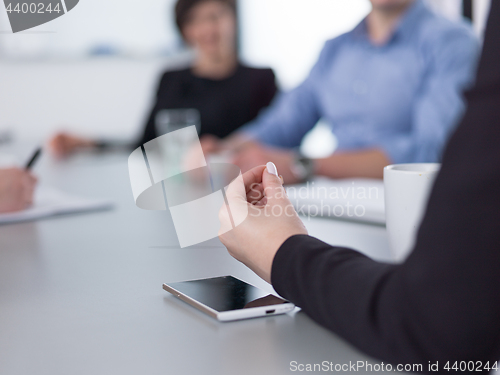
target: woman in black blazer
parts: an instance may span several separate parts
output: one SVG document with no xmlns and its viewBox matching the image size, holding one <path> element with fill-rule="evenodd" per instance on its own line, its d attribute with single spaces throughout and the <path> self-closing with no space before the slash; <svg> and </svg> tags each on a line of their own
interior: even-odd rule
<svg viewBox="0 0 500 375">
<path fill-rule="evenodd" d="M 404 263 L 395 265 L 377 262 L 353 250 L 331 246 L 310 236 L 291 206 L 272 163 L 251 170 L 243 176 L 249 196 L 228 193 L 231 210 L 244 203 L 250 212 L 244 222 L 220 237 L 232 255 L 250 267 L 260 276 L 272 284 L 277 292 L 297 305 L 314 320 L 341 336 L 363 351 L 382 360 L 400 364 L 421 364 L 420 371 L 432 373 L 485 373 L 498 368 L 496 361 L 500 359 L 500 1 L 493 0 L 475 87 L 467 93 L 468 109 L 460 125 L 450 140 L 444 155 L 441 170 L 435 182 L 413 251 Z M 222 224 L 226 225 L 227 218 L 221 213 Z M 246 203 L 257 199 L 257 204 Z"/>
</svg>

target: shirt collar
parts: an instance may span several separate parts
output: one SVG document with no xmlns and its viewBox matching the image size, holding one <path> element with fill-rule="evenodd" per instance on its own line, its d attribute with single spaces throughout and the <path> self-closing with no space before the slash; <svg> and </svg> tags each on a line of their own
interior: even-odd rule
<svg viewBox="0 0 500 375">
<path fill-rule="evenodd" d="M 425 13 L 429 11 L 423 1 L 424 0 L 415 0 L 406 11 L 399 21 L 393 33 L 386 44 L 390 43 L 395 39 L 400 37 L 403 38 L 406 36 L 411 34 Z M 352 35 L 357 39 L 362 39 L 369 41 L 367 26 L 367 18 L 365 17 L 352 31 Z"/>
</svg>

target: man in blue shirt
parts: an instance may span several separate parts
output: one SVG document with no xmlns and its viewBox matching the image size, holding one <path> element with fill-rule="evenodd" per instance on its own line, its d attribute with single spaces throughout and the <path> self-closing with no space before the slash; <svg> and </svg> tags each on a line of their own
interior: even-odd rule
<svg viewBox="0 0 500 375">
<path fill-rule="evenodd" d="M 420 0 L 370 0 L 373 7 L 369 15 L 353 30 L 326 43 L 316 64 L 305 81 L 295 89 L 281 96 L 255 120 L 233 136 L 223 142 L 202 142 L 208 152 L 221 147 L 235 151 L 235 163 L 244 171 L 269 161 L 274 161 L 287 183 L 297 182 L 316 174 L 335 178 L 358 177 L 382 177 L 383 167 L 391 163 L 436 162 L 449 135 L 464 109 L 462 91 L 472 83 L 479 48 L 479 44 L 468 25 L 454 23 L 435 14 Z M 321 118 L 329 124 L 338 141 L 338 147 L 335 153 L 326 158 L 311 160 L 298 156 L 293 150 L 299 146 L 303 137 Z"/>
</svg>

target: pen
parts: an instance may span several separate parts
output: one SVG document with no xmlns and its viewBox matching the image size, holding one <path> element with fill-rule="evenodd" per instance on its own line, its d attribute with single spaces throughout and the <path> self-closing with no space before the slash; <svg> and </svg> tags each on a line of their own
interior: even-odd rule
<svg viewBox="0 0 500 375">
<path fill-rule="evenodd" d="M 31 168 L 39 157 L 41 153 L 42 149 L 41 147 L 38 147 L 35 151 L 33 155 L 28 162 L 25 167 L 26 170 L 30 170 Z"/>
</svg>

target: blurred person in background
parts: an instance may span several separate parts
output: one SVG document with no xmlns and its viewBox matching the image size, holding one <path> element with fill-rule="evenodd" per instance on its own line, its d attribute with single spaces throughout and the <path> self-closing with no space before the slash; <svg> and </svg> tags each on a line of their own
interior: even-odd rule
<svg viewBox="0 0 500 375">
<path fill-rule="evenodd" d="M 3 213 L 19 211 L 28 208 L 33 202 L 33 195 L 37 179 L 30 172 L 17 168 L 10 168 L 8 169 L 0 169 L 0 213 Z"/>
<path fill-rule="evenodd" d="M 462 93 L 472 82 L 479 49 L 479 44 L 469 25 L 452 22 L 435 14 L 420 0 L 371 0 L 373 11 L 352 30 L 326 43 L 317 62 L 304 82 L 292 91 L 282 95 L 254 121 L 226 140 L 202 144 L 206 153 L 223 151 L 233 151 L 233 161 L 244 171 L 271 160 L 275 163 L 287 183 L 305 181 L 313 175 L 321 175 L 333 178 L 368 177 L 381 179 L 384 166 L 392 163 L 435 162 L 439 160 L 445 142 L 464 109 Z M 338 141 L 338 149 L 326 158 L 310 159 L 296 151 L 305 135 L 321 118 L 327 122 Z"/>
<path fill-rule="evenodd" d="M 196 54 L 194 61 L 188 69 L 164 72 L 157 90 L 156 101 L 152 109 L 141 137 L 133 146 L 139 146 L 157 137 L 156 118 L 159 112 L 166 109 L 194 108 L 200 112 L 201 128 L 200 135 L 206 144 L 211 142 L 212 137 L 222 138 L 227 136 L 244 124 L 254 119 L 261 109 L 269 105 L 277 90 L 273 71 L 269 69 L 258 69 L 245 66 L 238 60 L 237 42 L 238 26 L 235 0 L 178 0 L 175 7 L 176 23 L 185 43 L 194 49 Z M 104 148 L 113 146 L 113 142 L 108 142 L 89 139 L 66 133 L 58 133 L 49 142 L 49 148 L 56 156 L 65 156 L 78 149 L 93 148 Z"/>
</svg>

